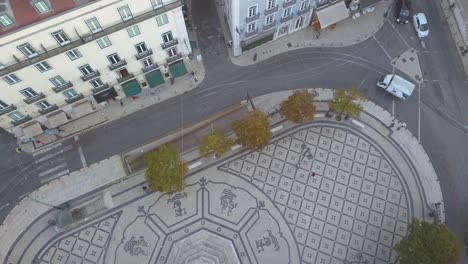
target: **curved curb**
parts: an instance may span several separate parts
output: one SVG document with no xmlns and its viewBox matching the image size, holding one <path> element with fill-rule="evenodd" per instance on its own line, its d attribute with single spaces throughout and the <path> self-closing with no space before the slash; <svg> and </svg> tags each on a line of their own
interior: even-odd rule
<svg viewBox="0 0 468 264">
<path fill-rule="evenodd" d="M 392 5 L 393 1 L 382 1 L 375 6 L 376 10 L 355 20 L 350 17 L 340 23 L 344 25 L 352 23 L 351 28 L 358 28 L 357 33 L 349 33 L 350 29 L 339 32 L 339 25 L 333 30 L 328 28 L 324 29 L 322 33 L 318 35 L 322 37 L 317 38 L 317 33 L 307 28 L 287 36 L 271 41 L 246 52 L 236 57 L 233 56 L 232 51 L 228 49 L 229 56 L 232 63 L 238 66 L 250 66 L 287 52 L 299 49 L 310 48 L 337 48 L 353 46 L 366 40 L 371 37 L 381 29 L 385 22 Z M 332 40 L 325 39 L 329 33 L 339 36 L 333 36 Z M 257 57 L 255 61 L 252 59 L 256 53 Z M 378 16 L 381 16 L 376 24 L 376 21 Z M 347 40 L 347 37 L 352 38 L 352 40 Z M 225 31 L 227 30 L 222 22 Z M 365 19 L 369 20 L 366 23 Z M 374 25 L 369 27 L 369 24 Z"/>
</svg>

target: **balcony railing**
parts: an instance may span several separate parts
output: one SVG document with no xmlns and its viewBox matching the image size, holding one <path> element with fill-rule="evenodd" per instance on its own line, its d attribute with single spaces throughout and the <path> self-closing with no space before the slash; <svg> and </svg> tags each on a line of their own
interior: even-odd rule
<svg viewBox="0 0 468 264">
<path fill-rule="evenodd" d="M 290 14 L 289 15 L 285 17 L 281 17 L 280 20 L 281 23 L 283 23 L 287 21 L 292 19 L 293 18 L 293 14 L 292 13 Z"/>
<path fill-rule="evenodd" d="M 66 103 L 70 104 L 80 100 L 84 98 L 83 94 L 78 94 L 77 96 L 70 98 L 65 99 Z"/>
<path fill-rule="evenodd" d="M 110 88 L 109 84 L 105 83 L 105 84 L 99 87 L 93 88 L 90 90 L 94 93 L 97 93 L 107 89 Z"/>
<path fill-rule="evenodd" d="M 291 6 L 295 4 L 296 4 L 297 0 L 291 0 L 287 2 L 285 2 L 287 1 L 283 2 L 283 8 L 286 8 Z"/>
<path fill-rule="evenodd" d="M 6 114 L 12 111 L 17 109 L 18 108 L 14 105 L 9 105 L 8 107 L 1 109 L 0 110 L 0 115 Z"/>
<path fill-rule="evenodd" d="M 180 53 L 178 54 L 177 54 L 168 58 L 166 58 L 167 63 L 170 63 L 178 60 L 182 58 L 182 54 Z"/>
<path fill-rule="evenodd" d="M 147 49 L 146 51 L 139 53 L 135 55 L 136 59 L 139 60 L 148 56 L 152 55 L 153 53 L 152 49 Z"/>
<path fill-rule="evenodd" d="M 300 16 L 305 14 L 311 11 L 311 7 L 310 4 L 307 8 L 300 10 L 297 11 L 297 16 Z"/>
<path fill-rule="evenodd" d="M 45 96 L 43 93 L 40 93 L 35 96 L 36 97 L 27 98 L 23 100 L 25 103 L 30 104 L 38 101 L 46 97 Z"/>
<path fill-rule="evenodd" d="M 269 15 L 278 11 L 279 7 L 279 5 L 276 5 L 275 7 L 268 9 L 264 11 L 265 16 Z"/>
<path fill-rule="evenodd" d="M 258 32 L 258 28 L 256 28 L 256 29 L 250 32 L 246 32 L 245 35 L 246 39 L 247 38 L 251 37 L 257 34 Z"/>
<path fill-rule="evenodd" d="M 95 71 L 91 73 L 80 77 L 82 80 L 83 81 L 87 81 L 97 77 L 100 76 L 100 72 L 96 70 L 97 71 Z"/>
<path fill-rule="evenodd" d="M 165 49 L 169 48 L 178 44 L 178 40 L 179 39 L 175 38 L 171 41 L 165 42 L 161 44 L 161 46 L 164 50 Z"/>
<path fill-rule="evenodd" d="M 153 70 L 158 69 L 158 65 L 156 64 L 155 64 L 142 68 L 142 71 L 145 73 L 149 72 Z"/>
<path fill-rule="evenodd" d="M 127 63 L 125 59 L 123 59 L 116 63 L 111 65 L 108 65 L 108 67 L 110 70 L 114 70 L 124 66 L 128 64 Z"/>
<path fill-rule="evenodd" d="M 57 93 L 65 90 L 74 86 L 73 85 L 71 82 L 68 82 L 60 86 L 56 87 L 52 87 L 53 91 Z"/>
<path fill-rule="evenodd" d="M 40 114 L 44 115 L 49 113 L 58 109 L 58 106 L 57 105 L 53 105 L 45 109 L 40 109 L 39 112 Z"/>
<path fill-rule="evenodd" d="M 276 25 L 276 21 L 273 21 L 273 22 L 267 25 L 263 25 L 263 30 L 266 31 L 275 27 Z"/>
<path fill-rule="evenodd" d="M 32 117 L 28 115 L 27 116 L 23 116 L 25 117 L 19 120 L 10 121 L 12 122 L 10 123 L 14 126 L 17 126 L 26 122 L 32 120 Z"/>
<path fill-rule="evenodd" d="M 121 21 L 109 27 L 103 29 L 102 31 L 94 33 L 88 33 L 72 41 L 69 45 L 55 47 L 44 52 L 33 58 L 29 58 L 19 62 L 4 69 L 0 70 L 0 77 L 17 71 L 30 66 L 36 63 L 66 52 L 72 49 L 77 48 L 85 44 L 129 27 L 140 23 L 149 19 L 153 19 L 157 16 L 182 6 L 183 4 L 181 0 L 176 1 L 148 11 L 140 15 L 136 16 L 131 20 L 125 21 L 126 22 Z"/>
<path fill-rule="evenodd" d="M 134 74 L 132 73 L 129 74 L 129 75 L 125 77 L 121 77 L 117 79 L 118 83 L 121 83 L 129 80 L 134 78 Z"/>
<path fill-rule="evenodd" d="M 246 23 L 249 23 L 259 19 L 260 17 L 260 13 L 259 13 L 255 14 L 256 15 L 250 17 L 246 17 Z"/>
</svg>

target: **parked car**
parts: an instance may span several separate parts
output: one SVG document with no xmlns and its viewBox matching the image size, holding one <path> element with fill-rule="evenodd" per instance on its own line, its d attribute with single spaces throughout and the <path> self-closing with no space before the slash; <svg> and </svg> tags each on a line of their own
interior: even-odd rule
<svg viewBox="0 0 468 264">
<path fill-rule="evenodd" d="M 411 4 L 410 0 L 397 0 L 396 2 L 397 22 L 399 23 L 406 24 L 409 22 L 410 18 L 410 14 Z"/>
<path fill-rule="evenodd" d="M 428 24 L 426 17 L 424 13 L 417 13 L 413 16 L 413 20 L 414 26 L 419 38 L 427 37 L 429 33 L 429 29 Z"/>
</svg>

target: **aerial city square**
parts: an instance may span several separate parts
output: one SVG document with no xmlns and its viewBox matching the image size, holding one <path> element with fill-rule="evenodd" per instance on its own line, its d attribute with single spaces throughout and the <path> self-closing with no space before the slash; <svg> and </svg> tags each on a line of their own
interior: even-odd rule
<svg viewBox="0 0 468 264">
<path fill-rule="evenodd" d="M 455 264 L 468 263 L 468 106 L 463 99 L 468 97 L 468 1 L 460 0 L 0 0 L 0 263 L 9 264 L 155 264 L 245 264 Z"/>
</svg>

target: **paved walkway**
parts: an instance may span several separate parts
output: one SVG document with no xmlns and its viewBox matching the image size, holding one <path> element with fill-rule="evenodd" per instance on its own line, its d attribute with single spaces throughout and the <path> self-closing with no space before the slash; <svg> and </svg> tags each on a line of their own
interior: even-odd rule
<svg viewBox="0 0 468 264">
<path fill-rule="evenodd" d="M 374 11 L 365 15 L 361 15 L 358 19 L 353 20 L 351 17 L 337 23 L 337 25 L 334 29 L 328 28 L 322 30 L 319 35 L 311 26 L 301 31 L 290 34 L 260 46 L 242 54 L 234 58 L 231 49 L 229 53 L 232 62 L 237 65 L 242 66 L 252 65 L 282 53 L 296 49 L 311 47 L 341 47 L 350 46 L 361 42 L 372 36 L 382 27 L 386 19 L 386 15 L 389 11 L 392 1 L 382 1 L 375 5 Z M 230 39 L 227 27 L 225 23 L 221 23 L 226 40 Z M 222 5 L 217 5 L 218 13 L 220 20 L 224 22 Z M 253 60 L 254 54 L 257 54 L 257 60 Z"/>
<path fill-rule="evenodd" d="M 149 106 L 171 98 L 195 88 L 204 80 L 205 74 L 205 69 L 202 61 L 197 61 L 197 57 L 200 53 L 198 48 L 193 51 L 193 59 L 187 65 L 187 69 L 188 73 L 184 76 L 175 79 L 174 84 L 166 83 L 152 89 L 143 89 L 141 93 L 134 99 L 130 98 L 124 98 L 120 100 L 110 101 L 106 104 L 100 105 L 93 105 L 96 109 L 93 113 L 65 124 L 59 127 L 62 131 L 58 131 L 57 129 L 53 129 L 54 134 L 49 135 L 44 133 L 34 138 L 40 141 L 40 143 L 29 142 L 24 144 L 19 143 L 23 151 L 30 152 L 34 152 L 43 147 L 93 128 L 97 126 L 120 118 L 140 110 Z M 189 31 L 189 38 L 192 40 L 196 39 L 196 35 L 193 31 Z M 193 70 L 195 77 L 190 74 Z"/>
<path fill-rule="evenodd" d="M 370 102 L 364 103 L 364 111 L 359 119 L 339 122 L 324 117 L 328 106 L 325 102 L 333 95 L 331 90 L 316 89 L 316 120 L 307 124 L 295 125 L 283 120 L 276 114 L 270 114 L 273 123 L 274 139 L 262 152 L 254 152 L 236 148 L 222 160 L 202 159 L 202 165 L 191 170 L 183 192 L 171 195 L 144 192 L 141 187 L 145 184 L 143 172 L 101 190 L 97 193 L 110 192 L 115 207 L 62 232 L 57 232 L 46 223 L 58 212 L 52 209 L 28 220 L 28 211 L 39 205 L 25 199 L 12 213 L 7 224 L 0 228 L 0 253 L 6 254 L 7 263 L 32 263 L 34 259 L 42 263 L 192 263 L 221 260 L 227 263 L 341 263 L 345 260 L 352 261 L 367 260 L 371 263 L 388 263 L 397 257 L 391 247 L 406 235 L 409 222 L 413 218 L 431 220 L 428 215 L 434 204 L 442 201 L 440 187 L 429 159 L 417 141 L 405 128 L 397 129 L 388 126 L 392 118 L 388 112 Z M 256 107 L 271 113 L 291 92 L 280 92 L 253 99 Z M 9 238 L 9 230 L 15 228 L 16 221 L 30 224 L 22 235 Z M 52 203 L 55 193 L 40 190 L 30 195 Z M 95 175 L 82 175 L 84 181 L 100 179 Z M 49 185 L 69 187 L 60 179 Z M 14 247 L 7 250 L 14 240 Z"/>
</svg>

